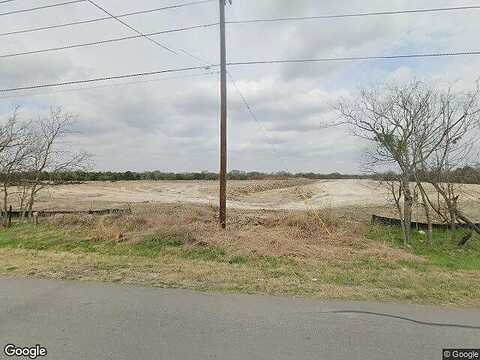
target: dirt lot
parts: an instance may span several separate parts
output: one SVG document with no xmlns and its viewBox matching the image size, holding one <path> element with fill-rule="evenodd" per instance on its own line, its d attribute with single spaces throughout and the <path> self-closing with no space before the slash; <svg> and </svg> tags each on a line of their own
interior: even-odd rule
<svg viewBox="0 0 480 360">
<path fill-rule="evenodd" d="M 389 213 L 389 197 L 385 188 L 375 181 L 367 180 L 316 180 L 295 179 L 289 180 L 242 181 L 230 181 L 228 191 L 230 208 L 245 209 L 292 210 L 316 209 L 365 208 L 375 208 L 376 212 Z M 210 205 L 217 205 L 218 183 L 211 181 L 131 181 L 129 182 L 90 182 L 82 184 L 58 186 L 47 190 L 42 193 L 37 204 L 37 209 L 96 209 L 114 207 L 122 207 L 135 204 L 156 203 L 160 204 L 173 203 L 186 203 Z M 480 185 L 463 185 L 464 194 L 461 198 L 472 217 L 480 218 Z"/>
</svg>

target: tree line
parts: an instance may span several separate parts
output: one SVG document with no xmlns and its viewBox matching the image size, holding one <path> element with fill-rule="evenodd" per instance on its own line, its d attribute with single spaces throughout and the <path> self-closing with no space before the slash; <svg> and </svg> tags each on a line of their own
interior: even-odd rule
<svg viewBox="0 0 480 360">
<path fill-rule="evenodd" d="M 101 181 L 139 181 L 143 180 L 158 181 L 184 181 L 195 180 L 200 181 L 204 180 L 209 181 L 214 181 L 219 179 L 218 173 L 205 171 L 201 172 L 189 172 L 177 173 L 173 172 L 151 171 L 136 172 L 132 171 L 68 171 L 52 173 L 45 171 L 40 174 L 41 181 L 51 181 L 58 184 L 74 182 Z M 228 180 L 271 180 L 300 178 L 316 180 L 360 179 L 382 180 L 391 173 L 390 172 L 369 174 L 352 174 L 332 173 L 326 174 L 310 172 L 304 173 L 276 172 L 272 173 L 258 172 L 254 171 L 250 172 L 234 170 L 227 174 Z M 457 168 L 452 170 L 450 176 L 456 183 L 471 184 L 480 184 L 480 165 L 473 165 Z M 428 175 L 421 175 L 422 179 L 426 179 Z M 411 177 L 411 181 L 416 180 Z"/>
<path fill-rule="evenodd" d="M 41 181 L 50 181 L 57 184 L 92 181 L 140 181 L 144 180 L 155 181 L 215 181 L 219 179 L 218 173 L 205 171 L 201 172 L 185 172 L 179 173 L 173 172 L 151 171 L 136 172 L 132 171 L 70 171 L 51 173 L 45 171 L 40 174 Z M 276 172 L 272 173 L 258 172 L 254 171 L 250 172 L 233 170 L 227 174 L 228 180 L 271 180 L 301 178 L 316 180 L 361 179 L 382 180 L 390 173 L 360 174 L 353 174 L 331 173 L 326 174 L 310 172 L 304 173 Z M 480 184 L 480 166 L 476 165 L 453 169 L 450 176 L 456 183 L 473 184 Z M 410 181 L 414 181 L 413 177 Z"/>
<path fill-rule="evenodd" d="M 205 171 L 201 172 L 186 172 L 182 173 L 155 171 L 134 172 L 130 171 L 119 172 L 107 171 L 68 171 L 66 172 L 58 172 L 54 174 L 48 172 L 44 172 L 40 175 L 42 180 L 54 180 L 60 183 L 65 182 L 102 181 L 127 181 L 150 180 L 156 181 L 159 180 L 218 180 L 219 176 L 218 173 Z M 300 178 L 319 179 L 365 179 L 375 177 L 371 175 L 355 175 L 336 173 L 327 174 L 311 173 L 298 173 L 280 172 L 268 173 L 252 171 L 252 172 L 234 170 L 229 172 L 227 176 L 229 180 L 259 180 Z"/>
</svg>

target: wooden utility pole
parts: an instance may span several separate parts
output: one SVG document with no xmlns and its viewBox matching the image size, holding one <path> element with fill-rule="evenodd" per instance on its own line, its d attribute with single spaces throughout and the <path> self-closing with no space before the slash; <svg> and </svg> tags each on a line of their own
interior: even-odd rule
<svg viewBox="0 0 480 360">
<path fill-rule="evenodd" d="M 227 155 L 227 80 L 226 57 L 226 46 L 225 23 L 225 0 L 219 0 L 220 12 L 220 53 L 221 75 L 221 83 L 220 87 L 221 93 L 221 108 L 220 131 L 220 192 L 219 197 L 220 201 L 219 208 L 219 220 L 221 228 L 226 228 L 226 195 Z"/>
</svg>

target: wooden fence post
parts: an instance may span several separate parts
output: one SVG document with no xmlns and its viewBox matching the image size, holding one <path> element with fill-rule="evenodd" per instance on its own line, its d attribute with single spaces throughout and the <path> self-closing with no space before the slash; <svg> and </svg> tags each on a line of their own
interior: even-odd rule
<svg viewBox="0 0 480 360">
<path fill-rule="evenodd" d="M 11 226 L 12 218 L 12 205 L 9 206 L 8 217 L 8 222 L 7 227 L 10 227 Z"/>
</svg>

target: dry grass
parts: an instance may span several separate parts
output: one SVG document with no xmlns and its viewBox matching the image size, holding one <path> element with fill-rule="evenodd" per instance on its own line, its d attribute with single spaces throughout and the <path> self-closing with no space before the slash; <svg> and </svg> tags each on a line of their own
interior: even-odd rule
<svg viewBox="0 0 480 360">
<path fill-rule="evenodd" d="M 110 256 L 91 253 L 49 252 L 42 251 L 0 249 L 0 275 L 72 280 L 116 282 L 156 287 L 185 288 L 207 291 L 238 292 L 278 295 L 303 296 L 324 299 L 399 301 L 417 303 L 480 307 L 480 291 L 477 280 L 478 273 L 452 272 L 421 272 L 392 264 L 384 268 L 385 264 L 368 263 L 364 264 L 354 262 L 340 266 L 334 266 L 327 262 L 306 262 L 300 266 L 293 264 L 281 264 L 277 266 L 269 266 L 253 264 L 235 264 L 201 261 L 192 261 L 165 255 L 162 259 L 127 256 Z"/>
<path fill-rule="evenodd" d="M 144 205 L 134 207 L 132 214 L 116 214 L 105 216 L 57 216 L 42 220 L 41 226 L 20 226 L 0 232 L 0 275 L 108 281 L 155 286 L 189 288 L 207 290 L 296 295 L 323 298 L 406 301 L 410 302 L 480 306 L 480 285 L 476 280 L 479 272 L 462 269 L 450 270 L 430 265 L 425 258 L 395 247 L 391 243 L 367 239 L 370 227 L 358 219 L 356 211 L 314 210 L 301 212 L 233 210 L 229 211 L 229 225 L 226 232 L 218 228 L 216 208 L 205 206 L 168 205 L 158 206 Z"/>
<path fill-rule="evenodd" d="M 367 225 L 355 219 L 346 217 L 341 218 L 329 210 L 289 211 L 259 211 L 239 210 L 229 211 L 229 225 L 226 231 L 220 229 L 217 224 L 217 210 L 213 207 L 175 205 L 160 206 L 147 205 L 135 207 L 132 214 L 117 214 L 99 217 L 88 215 L 82 216 L 58 215 L 47 220 L 51 224 L 63 227 L 73 227 L 87 230 L 93 240 L 135 243 L 143 240 L 147 235 L 159 232 L 163 234 L 183 234 L 190 246 L 207 246 L 227 248 L 234 255 L 287 256 L 300 259 L 327 259 L 339 262 L 352 260 L 352 256 L 361 258 L 366 256 L 386 260 L 411 260 L 415 257 L 403 251 L 370 241 L 365 236 Z"/>
</svg>

